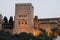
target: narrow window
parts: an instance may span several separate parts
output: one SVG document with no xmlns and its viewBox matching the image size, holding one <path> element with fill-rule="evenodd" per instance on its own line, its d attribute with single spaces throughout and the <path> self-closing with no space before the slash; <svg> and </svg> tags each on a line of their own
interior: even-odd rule
<svg viewBox="0 0 60 40">
<path fill-rule="evenodd" d="M 23 25 L 23 22 L 22 23 Z"/>
<path fill-rule="evenodd" d="M 27 22 L 24 23 L 27 24 Z"/>
<path fill-rule="evenodd" d="M 20 21 L 19 24 L 20 26 Z"/>
</svg>

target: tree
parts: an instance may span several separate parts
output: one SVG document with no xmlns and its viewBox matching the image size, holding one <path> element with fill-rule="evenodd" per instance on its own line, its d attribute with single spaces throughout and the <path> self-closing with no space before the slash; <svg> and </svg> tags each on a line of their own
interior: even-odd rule
<svg viewBox="0 0 60 40">
<path fill-rule="evenodd" d="M 29 39 L 32 40 L 37 40 L 36 35 L 35 37 L 32 33 L 28 33 Z"/>
<path fill-rule="evenodd" d="M 8 20 L 6 16 L 4 16 L 4 20 L 3 18 L 4 23 L 8 23 Z"/>
<path fill-rule="evenodd" d="M 6 16 L 4 16 L 2 27 L 3 28 L 7 28 L 8 26 L 8 20 Z"/>
<path fill-rule="evenodd" d="M 57 30 L 59 37 L 60 35 L 60 26 L 59 24 L 57 28 L 59 29 Z"/>
<path fill-rule="evenodd" d="M 58 33 L 57 29 L 58 31 L 58 29 L 59 28 L 55 27 L 51 29 L 52 31 L 52 35 L 55 37 L 57 37 Z"/>
<path fill-rule="evenodd" d="M 13 23 L 13 18 L 14 17 L 10 16 L 9 23 Z"/>
<path fill-rule="evenodd" d="M 14 34 L 13 36 L 12 34 L 12 38 L 11 36 L 12 40 L 19 40 L 18 36 L 19 38 L 19 35 L 18 34 Z"/>
<path fill-rule="evenodd" d="M 42 29 L 40 29 L 42 33 L 37 37 L 37 40 L 46 40 L 48 37 L 48 35 L 46 31 Z"/>
<path fill-rule="evenodd" d="M 36 40 L 36 37 L 32 36 L 34 35 L 30 33 L 21 32 L 23 33 L 21 33 L 18 35 L 13 36 L 18 40 Z"/>
<path fill-rule="evenodd" d="M 28 33 L 23 32 L 19 34 L 19 39 L 22 40 L 29 40 L 29 36 Z"/>
<path fill-rule="evenodd" d="M 11 33 L 1 30 L 0 31 L 0 40 L 10 40 L 12 35 Z"/>
<path fill-rule="evenodd" d="M 14 26 L 13 17 L 11 16 L 10 15 L 9 24 L 10 29 L 12 29 Z"/>
</svg>

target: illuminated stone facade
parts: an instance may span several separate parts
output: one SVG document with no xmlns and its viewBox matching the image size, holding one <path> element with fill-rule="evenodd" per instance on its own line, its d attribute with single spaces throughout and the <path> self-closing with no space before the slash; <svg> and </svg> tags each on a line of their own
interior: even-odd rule
<svg viewBox="0 0 60 40">
<path fill-rule="evenodd" d="M 19 34 L 21 32 L 30 32 L 30 30 L 33 26 L 33 18 L 34 14 L 33 16 L 34 9 L 31 3 L 23 3 L 21 4 L 16 4 L 15 8 L 16 6 L 15 11 L 15 18 L 14 19 L 15 23 L 14 28 L 15 26 L 13 33 L 15 33 Z M 31 29 L 31 31 L 32 31 L 32 30 Z"/>
<path fill-rule="evenodd" d="M 34 28 L 39 30 L 40 29 L 46 30 L 48 33 L 49 36 L 52 32 L 51 31 L 51 29 L 52 29 L 56 27 L 58 27 L 60 30 L 60 18 L 48 18 L 42 19 L 38 19 L 38 16 L 35 16 L 34 21 L 35 22 L 34 25 L 35 25 Z"/>
<path fill-rule="evenodd" d="M 8 31 L 9 31 L 14 34 L 18 34 L 22 32 L 31 33 L 35 35 L 39 35 L 37 34 L 41 33 L 40 29 L 46 30 L 48 32 L 48 36 L 51 32 L 52 34 L 51 30 L 52 28 L 57 27 L 60 29 L 60 18 L 48 18 L 42 19 L 38 19 L 38 15 L 37 17 L 36 15 L 34 19 L 34 8 L 31 3 L 17 3 L 15 6 L 15 12 L 14 21 L 13 25 L 14 23 L 14 28 L 6 29 L 4 27 L 5 30 Z M 2 16 L 0 14 L 0 24 L 0 29 L 3 29 L 3 28 L 1 28 L 3 26 L 2 23 L 3 23 L 2 20 Z M 9 28 L 9 25 L 8 26 Z"/>
</svg>

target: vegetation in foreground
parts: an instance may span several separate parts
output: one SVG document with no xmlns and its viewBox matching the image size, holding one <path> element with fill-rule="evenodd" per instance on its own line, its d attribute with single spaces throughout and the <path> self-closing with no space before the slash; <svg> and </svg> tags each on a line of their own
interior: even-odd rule
<svg viewBox="0 0 60 40">
<path fill-rule="evenodd" d="M 53 35 L 48 36 L 46 31 L 45 30 L 41 31 L 44 33 L 42 34 L 40 34 L 40 35 L 36 37 L 37 36 L 33 36 L 33 34 L 29 33 L 27 33 L 23 32 L 17 35 L 17 34 L 12 35 L 11 33 L 1 30 L 0 31 L 0 40 L 54 40 L 52 39 L 56 37 Z"/>
</svg>

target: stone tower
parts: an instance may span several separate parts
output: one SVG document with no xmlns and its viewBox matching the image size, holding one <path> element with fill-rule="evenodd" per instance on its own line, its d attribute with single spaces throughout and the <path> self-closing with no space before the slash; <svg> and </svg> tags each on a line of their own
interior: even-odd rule
<svg viewBox="0 0 60 40">
<path fill-rule="evenodd" d="M 19 3 L 21 4 L 17 3 L 15 6 L 15 15 L 14 22 L 15 20 L 14 29 L 13 33 L 16 34 L 14 33 L 19 34 L 21 32 L 25 32 L 29 33 L 30 32 L 34 32 L 32 31 L 33 25 L 33 20 L 34 14 L 33 16 L 34 9 L 31 3 Z"/>
<path fill-rule="evenodd" d="M 2 28 L 2 15 L 0 13 L 0 31 Z"/>
</svg>

